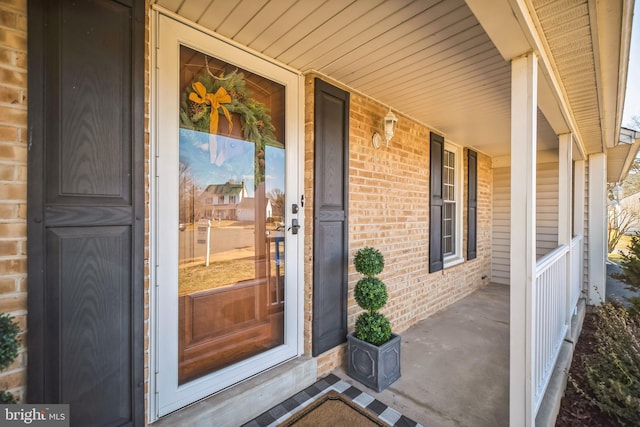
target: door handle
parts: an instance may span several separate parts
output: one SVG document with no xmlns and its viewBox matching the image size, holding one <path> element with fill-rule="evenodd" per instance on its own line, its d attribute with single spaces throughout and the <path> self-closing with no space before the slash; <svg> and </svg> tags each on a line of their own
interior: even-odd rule
<svg viewBox="0 0 640 427">
<path fill-rule="evenodd" d="M 292 219 L 292 225 L 287 229 L 292 231 L 292 234 L 298 234 L 298 229 L 299 231 L 300 226 L 297 219 L 293 218 L 295 219 Z"/>
</svg>

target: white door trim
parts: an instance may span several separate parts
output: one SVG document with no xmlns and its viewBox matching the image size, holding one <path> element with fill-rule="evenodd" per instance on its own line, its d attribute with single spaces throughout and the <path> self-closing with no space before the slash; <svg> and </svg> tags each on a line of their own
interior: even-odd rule
<svg viewBox="0 0 640 427">
<path fill-rule="evenodd" d="M 177 165 L 177 146 L 174 150 L 161 140 L 163 135 L 177 134 L 178 124 L 177 108 L 173 115 L 162 105 L 179 105 L 178 76 L 178 43 L 194 48 L 282 84 L 286 86 L 286 168 L 288 176 L 286 192 L 286 223 L 288 228 L 293 218 L 298 219 L 300 225 L 304 225 L 304 209 L 300 206 L 304 179 L 304 78 L 300 73 L 257 54 L 209 31 L 205 31 L 154 7 L 151 23 L 151 90 L 150 203 L 150 281 L 149 324 L 150 328 L 149 365 L 149 420 L 153 421 L 159 417 L 259 373 L 272 366 L 303 353 L 303 334 L 304 232 L 301 228 L 297 235 L 286 232 L 287 260 L 286 264 L 285 345 L 276 348 L 220 371 L 181 386 L 177 385 L 177 376 L 166 372 L 173 365 L 177 374 L 177 320 L 172 322 L 166 319 L 177 318 L 177 291 L 167 290 L 167 284 L 178 280 L 166 271 L 174 259 L 177 266 L 177 255 L 165 247 L 159 251 L 161 233 L 178 227 L 170 227 L 169 215 L 159 213 L 171 210 L 167 189 L 171 195 L 171 183 L 162 184 L 162 198 L 159 194 L 160 181 L 171 174 L 172 162 Z M 175 351 L 166 351 L 166 337 L 176 337 Z M 293 202 L 301 207 L 296 215 L 291 212 Z M 172 297 L 176 307 L 171 308 Z"/>
</svg>

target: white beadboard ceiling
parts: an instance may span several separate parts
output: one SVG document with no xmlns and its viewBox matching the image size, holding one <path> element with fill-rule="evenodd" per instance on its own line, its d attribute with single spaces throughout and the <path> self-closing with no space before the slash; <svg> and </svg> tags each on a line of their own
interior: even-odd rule
<svg viewBox="0 0 640 427">
<path fill-rule="evenodd" d="M 501 55 L 464 0 L 156 0 L 158 5 L 267 56 L 303 72 L 315 70 L 381 102 L 444 133 L 448 139 L 497 157 L 508 155 L 510 150 L 510 64 Z M 541 30 L 558 73 L 587 152 L 596 152 L 602 149 L 602 134 L 590 24 L 588 0 L 532 0 L 534 20 Z M 558 146 L 555 133 L 542 114 L 538 114 L 538 145 L 540 150 L 553 150 Z"/>
</svg>

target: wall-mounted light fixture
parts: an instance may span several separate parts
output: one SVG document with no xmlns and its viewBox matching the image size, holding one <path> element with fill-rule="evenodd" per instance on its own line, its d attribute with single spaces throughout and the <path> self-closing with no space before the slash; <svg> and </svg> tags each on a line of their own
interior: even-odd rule
<svg viewBox="0 0 640 427">
<path fill-rule="evenodd" d="M 383 120 L 384 138 L 385 138 L 387 147 L 388 147 L 389 142 L 392 138 L 394 136 L 397 125 L 398 118 L 389 110 Z M 375 149 L 379 148 L 382 142 L 382 137 L 378 132 L 374 132 L 372 139 L 372 144 Z"/>
</svg>

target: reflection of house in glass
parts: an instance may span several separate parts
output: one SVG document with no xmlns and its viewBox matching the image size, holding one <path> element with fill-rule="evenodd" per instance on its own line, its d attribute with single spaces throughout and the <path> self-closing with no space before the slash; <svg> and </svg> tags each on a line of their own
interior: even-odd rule
<svg viewBox="0 0 640 427">
<path fill-rule="evenodd" d="M 218 219 L 237 220 L 237 209 L 238 205 L 246 196 L 246 190 L 243 183 L 236 183 L 228 182 L 224 184 L 211 184 L 207 186 L 200 196 L 204 218 L 211 219 Z"/>
<path fill-rule="evenodd" d="M 244 180 L 241 184 L 230 182 L 223 184 L 209 184 L 200 195 L 200 200 L 204 219 L 214 219 L 248 221 L 255 221 L 255 199 L 247 196 Z M 272 217 L 272 212 L 271 201 L 267 199 L 266 204 L 266 218 Z"/>
</svg>

